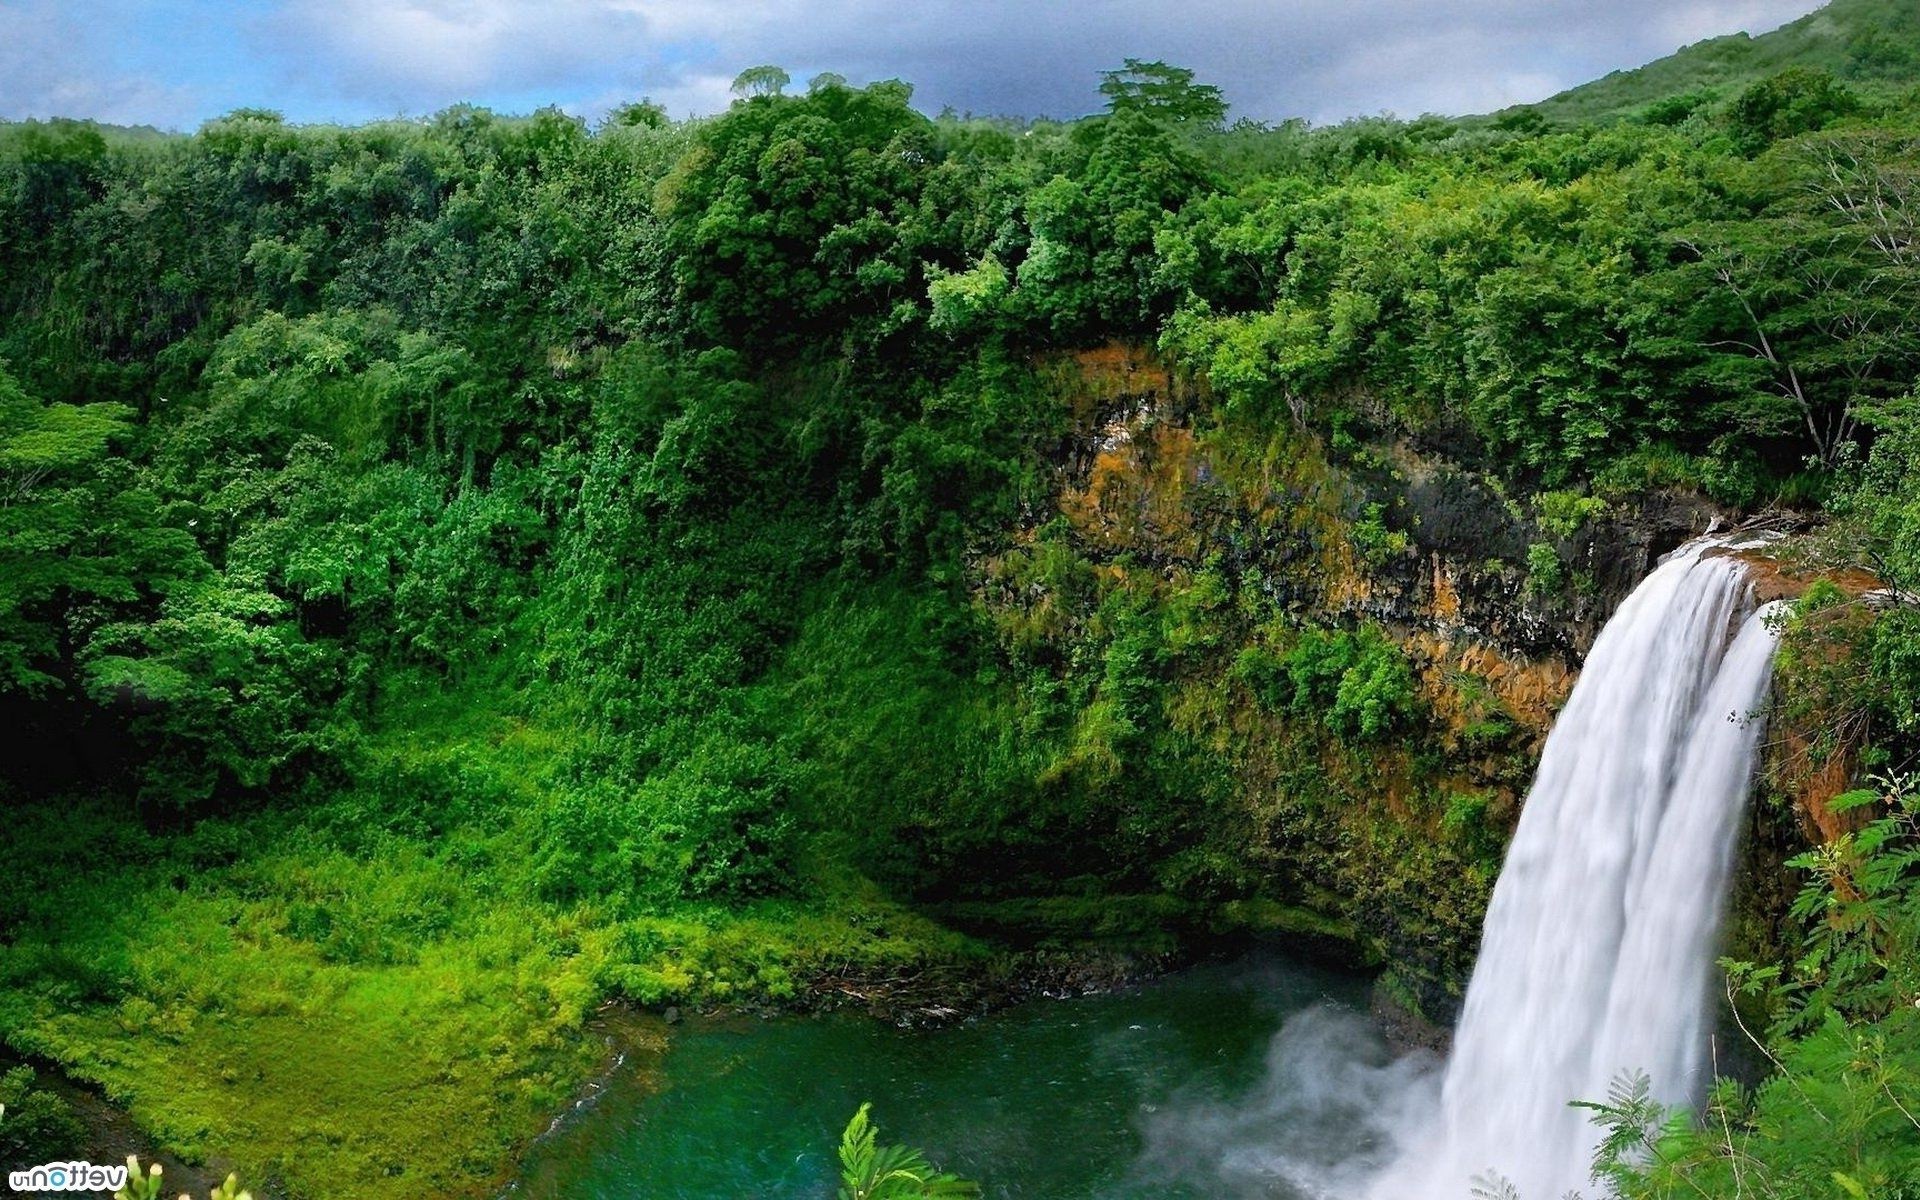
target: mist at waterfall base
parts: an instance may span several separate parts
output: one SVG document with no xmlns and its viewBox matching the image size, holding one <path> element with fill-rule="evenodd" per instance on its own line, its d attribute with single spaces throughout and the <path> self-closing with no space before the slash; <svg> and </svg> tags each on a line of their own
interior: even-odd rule
<svg viewBox="0 0 1920 1200">
<path fill-rule="evenodd" d="M 1290 1018 L 1272 1045 L 1266 1081 L 1238 1104 L 1162 1109 L 1145 1131 L 1150 1156 L 1215 1164 L 1234 1195 L 1299 1195 L 1377 1200 L 1466 1200 L 1477 1183 L 1510 1182 L 1525 1200 L 1554 1200 L 1587 1186 L 1600 1131 L 1571 1100 L 1601 1100 L 1624 1072 L 1646 1072 L 1655 1098 L 1670 1107 L 1698 1103 L 1715 1070 L 1708 1051 L 1715 1000 L 1715 951 L 1741 815 L 1751 781 L 1777 637 L 1771 604 L 1756 610 L 1744 568 L 1719 541 L 1699 540 L 1673 553 L 1635 590 L 1603 630 L 1549 738 L 1494 893 L 1450 1060 L 1382 1058 L 1377 1035 L 1356 1015 L 1314 1008 Z M 1346 1132 L 1339 1142 L 1300 1134 L 1318 1124 Z"/>
</svg>

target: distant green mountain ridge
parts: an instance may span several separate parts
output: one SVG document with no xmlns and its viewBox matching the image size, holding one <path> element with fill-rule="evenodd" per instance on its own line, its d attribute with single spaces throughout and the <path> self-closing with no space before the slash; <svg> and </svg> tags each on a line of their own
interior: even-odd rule
<svg viewBox="0 0 1920 1200">
<path fill-rule="evenodd" d="M 1495 119 L 1513 120 L 1530 111 L 1558 125 L 1647 115 L 1647 110 L 1685 96 L 1700 105 L 1729 98 L 1750 84 L 1792 67 L 1822 69 L 1864 93 L 1897 90 L 1920 84 L 1920 5 L 1910 0 L 1833 0 L 1828 5 L 1772 31 L 1754 37 L 1743 32 L 1703 40 L 1639 68 L 1612 73 L 1539 102 L 1494 113 Z"/>
</svg>

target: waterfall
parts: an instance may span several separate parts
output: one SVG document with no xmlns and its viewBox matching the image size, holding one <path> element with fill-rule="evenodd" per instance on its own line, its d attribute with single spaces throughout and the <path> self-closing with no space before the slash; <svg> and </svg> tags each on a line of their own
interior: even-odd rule
<svg viewBox="0 0 1920 1200">
<path fill-rule="evenodd" d="M 1754 715 L 1769 684 L 1776 638 L 1736 558 L 1712 552 L 1725 544 L 1701 539 L 1672 554 L 1634 591 L 1602 631 L 1548 741 L 1487 913 L 1482 944 L 1441 1091 L 1439 1115 L 1402 1142 L 1403 1152 L 1370 1189 L 1375 1200 L 1465 1200 L 1473 1177 L 1495 1173 L 1516 1185 L 1525 1200 L 1554 1200 L 1586 1184 L 1598 1132 L 1570 1099 L 1601 1099 L 1621 1071 L 1646 1071 L 1658 1099 L 1667 1104 L 1697 1103 L 1713 1071 L 1705 1053 L 1713 1005 L 1714 954 L 1740 816 L 1753 774 L 1759 722 Z"/>
</svg>

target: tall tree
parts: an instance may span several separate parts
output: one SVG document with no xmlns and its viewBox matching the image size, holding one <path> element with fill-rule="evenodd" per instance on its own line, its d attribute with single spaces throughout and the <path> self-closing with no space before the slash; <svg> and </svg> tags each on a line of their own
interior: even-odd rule
<svg viewBox="0 0 1920 1200">
<path fill-rule="evenodd" d="M 1108 98 L 1107 108 L 1110 114 L 1137 113 L 1175 124 L 1188 124 L 1205 128 L 1217 128 L 1224 123 L 1228 108 L 1221 89 L 1213 85 L 1195 83 L 1195 72 L 1161 61 L 1126 58 L 1121 68 L 1103 73 L 1099 91 Z"/>
<path fill-rule="evenodd" d="M 789 73 L 776 65 L 762 65 L 745 69 L 737 75 L 731 86 L 732 93 L 737 97 L 750 98 L 780 96 L 791 81 Z"/>
</svg>

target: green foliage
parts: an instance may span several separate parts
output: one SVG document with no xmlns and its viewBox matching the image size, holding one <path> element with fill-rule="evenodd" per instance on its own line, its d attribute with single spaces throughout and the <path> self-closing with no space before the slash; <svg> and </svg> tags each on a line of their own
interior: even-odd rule
<svg viewBox="0 0 1920 1200">
<path fill-rule="evenodd" d="M 1605 1131 L 1595 1174 L 1621 1200 L 1681 1196 L 1786 1198 L 1819 1195 L 1901 1198 L 1920 1190 L 1920 999 L 1920 812 L 1911 781 L 1903 778 L 1838 798 L 1838 811 L 1881 810 L 1865 827 L 1791 861 L 1808 879 L 1792 910 L 1805 935 L 1803 950 L 1786 969 L 1728 962 L 1732 983 L 1768 1002 L 1776 1021 L 1764 1049 L 1775 1071 L 1754 1088 L 1721 1079 L 1697 1122 L 1686 1113 L 1668 1113 L 1649 1097 L 1644 1075 L 1620 1080 L 1605 1103 L 1585 1103 Z"/>
<path fill-rule="evenodd" d="M 1572 539 L 1587 524 L 1606 512 L 1608 504 L 1600 497 L 1565 491 L 1545 491 L 1535 497 L 1534 503 L 1538 521 L 1543 531 L 1563 541 Z"/>
<path fill-rule="evenodd" d="M 665 775 L 648 780 L 642 804 L 658 813 L 649 824 L 667 845 L 683 878 L 682 893 L 695 898 L 745 898 L 789 891 L 795 883 L 794 862 L 800 843 L 794 799 L 794 768 L 769 746 L 727 736 L 716 737 Z"/>
<path fill-rule="evenodd" d="M 1175 124 L 1190 124 L 1205 128 L 1218 127 L 1224 123 L 1228 107 L 1221 90 L 1217 86 L 1194 83 L 1194 71 L 1169 65 L 1163 61 L 1145 61 L 1128 57 L 1120 69 L 1103 73 L 1099 90 L 1107 99 L 1108 112 L 1113 115 L 1140 114 Z"/>
<path fill-rule="evenodd" d="M 1343 737 L 1359 740 L 1378 738 L 1410 727 L 1421 711 L 1413 671 L 1398 646 L 1375 627 L 1364 627 L 1357 632 L 1308 630 L 1284 656 L 1267 669 L 1257 657 L 1242 656 L 1240 671 L 1260 688 L 1268 704 L 1302 715 L 1317 715 L 1326 727 Z"/>
<path fill-rule="evenodd" d="M 1808 874 L 1807 883 L 1794 901 L 1792 913 L 1809 932 L 1793 971 L 1798 990 L 1786 1019 L 1788 1030 L 1818 1025 L 1834 1014 L 1854 1022 L 1877 1019 L 1920 996 L 1920 798 L 1911 779 L 1886 780 L 1882 788 L 1848 792 L 1830 803 L 1836 813 L 1884 806 L 1884 812 L 1857 831 L 1848 832 L 1790 860 L 1788 865 Z"/>
<path fill-rule="evenodd" d="M 696 145 L 661 186 L 662 246 L 669 256 L 675 311 L 664 315 L 701 336 L 740 346 L 799 345 L 858 321 L 873 321 L 881 331 L 921 319 L 916 302 L 927 294 L 926 259 L 945 256 L 921 225 L 920 195 L 934 183 L 935 151 L 930 123 L 907 104 L 907 88 L 891 82 L 860 89 L 829 88 L 791 99 L 777 93 L 787 76 L 776 76 L 746 82 L 757 97 L 701 128 Z"/>
<path fill-rule="evenodd" d="M 1407 553 L 1412 548 L 1412 540 L 1406 532 L 1388 528 L 1385 518 L 1386 507 L 1377 501 L 1367 505 L 1352 526 L 1352 536 L 1366 562 L 1371 566 L 1380 567 L 1394 557 Z"/>
<path fill-rule="evenodd" d="M 1881 408 L 1871 418 L 1878 431 L 1870 454 L 1835 497 L 1834 506 L 1848 515 L 1847 529 L 1857 537 L 1855 555 L 1892 589 L 1894 601 L 1853 643 L 1864 652 L 1867 671 L 1854 673 L 1859 694 L 1856 705 L 1901 737 L 1910 738 L 1920 731 L 1920 613 L 1913 600 L 1920 591 L 1920 414 L 1910 397 Z"/>
<path fill-rule="evenodd" d="M 871 1105 L 863 1103 L 845 1128 L 839 1149 L 842 1185 L 838 1193 L 839 1200 L 936 1200 L 943 1197 L 978 1196 L 980 1188 L 975 1184 L 933 1169 L 921 1152 L 902 1145 L 879 1146 L 877 1130 L 867 1118 Z"/>
<path fill-rule="evenodd" d="M 1868 457 L 1837 500 L 1835 507 L 1859 520 L 1870 540 L 1871 560 L 1891 585 L 1910 591 L 1920 582 L 1920 488 L 1913 482 L 1920 473 L 1920 395 L 1887 405 L 1872 418 L 1879 434 Z"/>
<path fill-rule="evenodd" d="M 987 326 L 1004 301 L 1011 282 L 1009 274 L 996 256 L 989 252 L 976 264 L 964 272 L 935 274 L 928 286 L 929 324 L 933 329 L 955 333 L 972 332 Z"/>
<path fill-rule="evenodd" d="M 1175 296 L 1162 282 L 1155 253 L 1159 231 L 1190 202 L 1212 189 L 1209 164 L 1175 131 L 1145 112 L 1123 111 L 1103 124 L 1080 172 L 1056 175 L 1029 191 L 1020 199 L 1029 236 L 1024 257 L 1016 269 L 1015 297 L 1021 311 L 1042 330 L 1064 338 L 1083 337 L 1100 330 L 1146 332 L 1172 309 Z"/>
<path fill-rule="evenodd" d="M 1859 100 L 1827 71 L 1818 68 L 1794 67 L 1750 85 L 1735 98 L 1728 112 L 1728 123 L 1736 144 L 1749 155 L 1786 138 L 1820 129 L 1859 108 Z"/>
<path fill-rule="evenodd" d="M 791 76 L 779 66 L 765 65 L 747 68 L 738 74 L 730 87 L 736 96 L 745 98 L 766 97 L 778 97 L 791 82 Z"/>
<path fill-rule="evenodd" d="M 286 617 L 287 603 L 271 592 L 221 579 L 175 590 L 152 623 L 109 625 L 97 632 L 83 662 L 88 692 L 101 706 L 126 706 L 130 733 L 154 747 L 140 794 L 174 807 L 187 807 L 210 798 L 223 784 L 254 791 L 285 780 L 288 773 L 336 751 L 348 731 L 329 722 L 328 701 L 339 689 L 340 663 L 330 647 L 308 641 Z"/>
<path fill-rule="evenodd" d="M 1564 588 L 1566 581 L 1565 567 L 1558 552 L 1550 543 L 1538 542 L 1529 545 L 1527 552 L 1527 575 L 1524 587 L 1528 596 L 1545 597 L 1557 594 Z"/>
<path fill-rule="evenodd" d="M 1441 822 L 1442 828 L 1469 853 L 1491 866 L 1497 867 L 1498 859 L 1503 847 L 1498 831 L 1489 818 L 1487 797 L 1482 794 L 1459 792 L 1449 797 Z"/>
<path fill-rule="evenodd" d="M 51 404 L 35 401 L 0 364 L 0 567 L 0 691 L 40 696 L 74 685 L 73 645 L 103 620 L 195 573 L 197 553 L 183 531 L 170 527 L 156 497 L 109 454 L 110 443 L 131 433 L 132 409 L 115 403 Z"/>
<path fill-rule="evenodd" d="M 0 1074 L 0 1161 L 17 1168 L 49 1161 L 64 1161 L 82 1146 L 87 1131 L 70 1106 L 54 1093 L 35 1087 L 36 1073 L 28 1066 L 16 1066 Z"/>
<path fill-rule="evenodd" d="M 324 441 L 349 466 L 378 461 L 402 435 L 402 422 L 419 422 L 418 440 L 426 450 L 467 456 L 496 450 L 502 424 L 499 416 L 479 408 L 471 363 L 461 351 L 439 345 L 431 336 L 399 330 L 392 312 L 361 314 L 349 311 L 319 314 L 296 320 L 272 313 L 227 335 L 215 349 L 201 380 L 209 400 L 179 437 L 184 444 L 203 446 L 229 463 L 248 452 L 278 461 L 303 434 Z"/>
<path fill-rule="evenodd" d="M 1678 1197 L 1755 1197 L 1777 1200 L 1808 1196 L 1908 1197 L 1920 1183 L 1920 1168 L 1912 1149 L 1917 1132 L 1910 1108 L 1919 1078 L 1911 1048 L 1916 1023 L 1905 1012 L 1864 1028 L 1851 1028 L 1834 1019 L 1776 1053 L 1776 1074 L 1751 1091 L 1725 1079 L 1717 1085 L 1698 1124 L 1686 1113 L 1668 1113 L 1644 1095 L 1644 1080 L 1623 1082 L 1605 1104 L 1587 1104 L 1606 1132 L 1595 1173 L 1620 1200 Z"/>
</svg>

